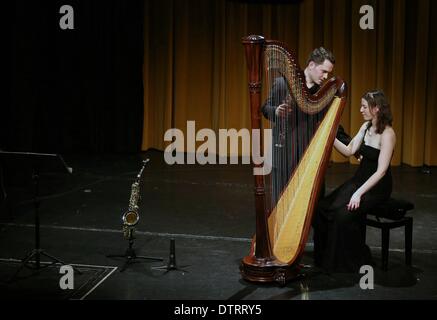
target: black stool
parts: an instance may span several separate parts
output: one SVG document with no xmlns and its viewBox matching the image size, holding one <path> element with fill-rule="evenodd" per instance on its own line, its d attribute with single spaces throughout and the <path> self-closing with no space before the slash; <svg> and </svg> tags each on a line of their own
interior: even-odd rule
<svg viewBox="0 0 437 320">
<path fill-rule="evenodd" d="M 387 271 L 388 267 L 389 243 L 390 233 L 390 229 L 404 226 L 405 244 L 405 259 L 406 265 L 411 266 L 412 262 L 412 232 L 413 218 L 405 216 L 408 211 L 414 209 L 414 204 L 404 200 L 390 198 L 390 199 L 373 209 L 367 213 L 366 224 L 368 226 L 378 228 L 382 230 L 382 270 Z"/>
</svg>

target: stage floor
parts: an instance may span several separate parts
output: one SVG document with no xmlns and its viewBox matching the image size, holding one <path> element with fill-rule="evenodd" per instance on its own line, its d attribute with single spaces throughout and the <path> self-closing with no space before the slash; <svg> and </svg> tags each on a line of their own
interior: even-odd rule
<svg viewBox="0 0 437 320">
<path fill-rule="evenodd" d="M 74 289 L 62 289 L 59 283 L 63 282 L 59 264 L 38 270 L 24 268 L 13 278 L 22 260 L 35 246 L 35 223 L 30 180 L 22 173 L 16 173 L 13 179 L 5 176 L 7 197 L 2 203 L 0 219 L 0 298 L 14 299 L 161 300 L 333 300 L 437 299 L 437 219 L 434 212 L 437 207 L 437 183 L 432 174 L 423 174 L 420 169 L 403 166 L 393 168 L 394 188 L 393 196 L 410 200 L 417 207 L 409 214 L 414 218 L 413 231 L 413 266 L 409 267 L 404 264 L 404 236 L 402 228 L 391 231 L 388 272 L 380 270 L 381 235 L 379 230 L 368 228 L 367 239 L 376 263 L 374 289 L 362 289 L 359 284 L 360 274 L 325 274 L 312 267 L 312 238 L 310 234 L 302 262 L 306 276 L 295 280 L 283 287 L 273 284 L 259 285 L 242 281 L 239 271 L 240 260 L 249 252 L 250 240 L 255 228 L 255 221 L 252 172 L 250 165 L 166 165 L 161 152 L 152 150 L 138 155 L 63 156 L 65 161 L 74 169 L 72 175 L 62 174 L 41 175 L 40 237 L 42 250 L 58 259 L 83 271 L 82 275 L 74 274 Z M 126 259 L 106 257 L 112 254 L 124 254 L 129 244 L 123 236 L 121 216 L 128 206 L 132 183 L 146 158 L 151 159 L 144 171 L 141 187 L 140 219 L 135 232 L 134 248 L 137 255 L 161 257 L 164 261 L 136 260 L 120 273 Z M 328 193 L 353 174 L 356 167 L 348 164 L 333 164 L 327 169 L 326 184 Z M 160 270 L 153 267 L 166 266 L 170 260 L 170 240 L 175 239 L 175 261 L 180 270 Z M 51 262 L 44 255 L 41 262 Z"/>
</svg>

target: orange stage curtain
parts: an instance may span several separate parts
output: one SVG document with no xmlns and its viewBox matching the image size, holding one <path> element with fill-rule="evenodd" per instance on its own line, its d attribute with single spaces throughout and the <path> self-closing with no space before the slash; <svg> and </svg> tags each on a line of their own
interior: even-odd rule
<svg viewBox="0 0 437 320">
<path fill-rule="evenodd" d="M 349 87 L 349 99 L 341 121 L 347 131 L 355 134 L 363 121 L 359 111 L 361 95 L 367 90 L 379 88 L 385 92 L 392 106 L 397 143 L 392 165 L 403 163 L 414 166 L 437 165 L 437 151 L 432 142 L 437 140 L 436 122 L 437 84 L 437 45 L 436 41 L 437 5 L 435 1 L 425 0 L 351 0 L 305 0 L 284 4 L 252 3 L 248 1 L 161 0 L 145 2 L 144 110 L 143 151 L 152 148 L 164 150 L 168 143 L 164 141 L 164 132 L 170 128 L 178 128 L 185 132 L 187 120 L 196 120 L 196 130 L 208 127 L 217 133 L 219 128 L 230 129 L 250 128 L 245 61 L 241 37 L 251 34 L 260 34 L 270 39 L 276 39 L 286 43 L 297 52 L 301 67 L 312 49 L 322 45 L 333 51 L 337 61 L 333 72 L 344 79 Z M 374 10 L 374 30 L 362 30 L 358 23 L 362 16 L 359 12 L 361 5 L 371 5 Z M 347 161 L 335 151 L 331 158 L 337 162 Z"/>
</svg>

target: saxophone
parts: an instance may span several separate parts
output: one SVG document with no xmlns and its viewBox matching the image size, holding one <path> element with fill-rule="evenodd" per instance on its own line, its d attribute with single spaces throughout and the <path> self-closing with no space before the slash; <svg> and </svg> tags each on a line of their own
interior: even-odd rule
<svg viewBox="0 0 437 320">
<path fill-rule="evenodd" d="M 133 237 L 134 226 L 138 223 L 139 219 L 139 212 L 140 190 L 140 184 L 142 173 L 149 159 L 143 161 L 143 166 L 140 171 L 136 178 L 136 180 L 132 183 L 131 187 L 131 191 L 128 209 L 122 216 L 123 226 L 123 233 L 125 237 L 129 239 Z"/>
</svg>

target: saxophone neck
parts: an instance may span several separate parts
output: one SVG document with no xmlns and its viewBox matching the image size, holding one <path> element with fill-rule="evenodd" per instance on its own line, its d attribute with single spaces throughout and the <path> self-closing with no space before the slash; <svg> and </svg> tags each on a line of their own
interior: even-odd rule
<svg viewBox="0 0 437 320">
<path fill-rule="evenodd" d="M 151 159 L 145 159 L 147 160 L 143 160 L 143 165 L 140 171 L 137 176 L 137 181 L 139 182 L 141 178 L 143 172 L 146 165 L 150 160 Z"/>
</svg>

